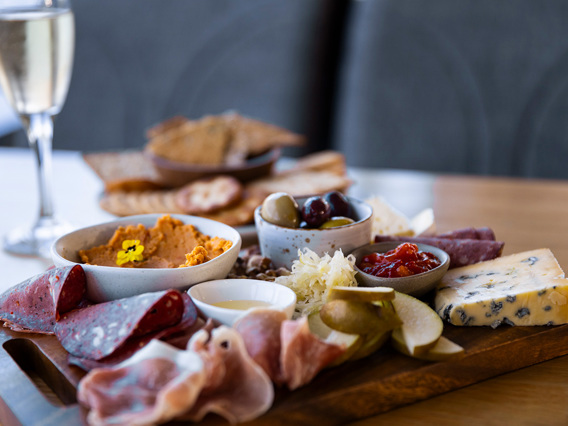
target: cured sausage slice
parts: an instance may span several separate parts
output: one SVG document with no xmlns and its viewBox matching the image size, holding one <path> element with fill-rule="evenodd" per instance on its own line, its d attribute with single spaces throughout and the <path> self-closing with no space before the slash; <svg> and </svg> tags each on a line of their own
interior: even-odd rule
<svg viewBox="0 0 568 426">
<path fill-rule="evenodd" d="M 177 324 L 142 336 L 129 338 L 118 348 L 111 354 L 101 359 L 97 360 L 69 354 L 67 360 L 69 364 L 78 366 L 84 370 L 89 371 L 96 368 L 106 368 L 114 366 L 124 361 L 129 358 L 154 339 L 159 339 L 168 343 L 180 349 L 185 349 L 189 340 L 195 333 L 201 329 L 211 330 L 214 327 L 211 320 L 205 320 L 198 317 L 196 307 L 188 294 L 184 292 L 182 296 L 184 304 L 184 312 L 181 321 Z"/>
<path fill-rule="evenodd" d="M 438 238 L 461 239 L 491 240 L 495 241 L 495 236 L 493 230 L 487 227 L 476 228 L 472 227 L 467 227 L 444 233 L 436 235 Z"/>
<path fill-rule="evenodd" d="M 61 315 L 75 308 L 83 301 L 86 290 L 86 281 L 84 269 L 79 265 L 57 268 L 52 268 L 41 274 L 35 276 L 11 288 L 0 296 L 0 320 L 4 320 L 4 326 L 9 327 L 14 331 L 48 334 L 54 334 L 55 326 Z"/>
<path fill-rule="evenodd" d="M 57 324 L 55 330 L 56 335 L 62 345 L 71 355 L 92 360 L 99 360 L 111 355 L 129 339 L 143 336 L 177 324 L 182 320 L 185 308 L 182 294 L 176 290 L 168 290 L 159 292 L 147 293 L 136 296 L 93 305 L 82 309 L 75 310 L 64 315 Z"/>
</svg>

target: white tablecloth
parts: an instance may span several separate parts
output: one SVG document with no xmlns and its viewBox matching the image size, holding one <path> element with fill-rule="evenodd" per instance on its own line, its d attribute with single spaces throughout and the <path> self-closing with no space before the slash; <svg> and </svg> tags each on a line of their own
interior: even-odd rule
<svg viewBox="0 0 568 426">
<path fill-rule="evenodd" d="M 55 211 L 57 216 L 79 227 L 110 220 L 114 217 L 98 208 L 97 197 L 102 191 L 102 182 L 84 163 L 79 153 L 60 151 L 53 156 L 53 178 Z M 33 224 L 37 218 L 39 209 L 37 177 L 32 149 L 10 148 L 0 148 L 0 234 L 2 238 L 10 230 L 21 225 Z M 50 260 L 27 256 L 12 255 L 0 250 L 0 292 L 13 285 L 18 283 L 31 276 L 41 272 L 52 264 Z"/>
<path fill-rule="evenodd" d="M 98 199 L 103 190 L 103 183 L 84 162 L 79 152 L 55 151 L 53 158 L 54 202 L 56 215 L 77 227 L 81 227 L 114 219 L 115 218 L 99 208 Z M 9 230 L 21 225 L 32 224 L 37 217 L 39 208 L 35 164 L 31 149 L 18 148 L 0 148 L 0 236 L 5 235 Z M 392 204 L 407 215 L 412 216 L 424 208 L 433 206 L 431 189 L 434 176 L 427 173 L 400 171 L 357 170 L 352 168 L 348 173 L 355 183 L 349 193 L 362 199 L 375 194 L 385 197 Z M 0 249 L 0 293 L 25 279 L 43 271 L 52 264 L 50 260 L 33 257 L 12 255 Z M 285 159 L 278 164 L 284 168 L 291 161 Z"/>
</svg>

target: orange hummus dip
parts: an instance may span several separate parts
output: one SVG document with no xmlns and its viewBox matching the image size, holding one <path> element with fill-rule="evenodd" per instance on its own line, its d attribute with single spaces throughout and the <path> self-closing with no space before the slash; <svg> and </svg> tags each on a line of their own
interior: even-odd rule
<svg viewBox="0 0 568 426">
<path fill-rule="evenodd" d="M 82 262 L 86 264 L 117 267 L 117 258 L 119 251 L 123 250 L 122 243 L 127 240 L 138 240 L 143 247 L 142 260 L 123 263 L 120 267 L 157 268 L 173 268 L 200 265 L 224 253 L 232 246 L 232 242 L 218 237 L 211 237 L 203 234 L 192 225 L 186 224 L 179 220 L 166 215 L 158 219 L 155 226 L 151 228 L 147 228 L 141 224 L 118 228 L 107 244 L 79 251 Z"/>
</svg>

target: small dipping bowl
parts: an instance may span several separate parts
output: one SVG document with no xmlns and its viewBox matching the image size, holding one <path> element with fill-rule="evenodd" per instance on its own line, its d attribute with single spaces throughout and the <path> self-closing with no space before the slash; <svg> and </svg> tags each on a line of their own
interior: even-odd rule
<svg viewBox="0 0 568 426">
<path fill-rule="evenodd" d="M 294 260 L 298 259 L 298 251 L 306 247 L 313 251 L 319 256 L 323 256 L 327 252 L 331 257 L 336 250 L 342 249 L 343 253 L 346 255 L 353 250 L 370 242 L 372 234 L 372 207 L 363 201 L 348 196 L 347 198 L 352 208 L 355 222 L 344 226 L 321 229 L 317 228 L 309 229 L 284 227 L 266 221 L 261 214 L 261 206 L 257 207 L 254 215 L 259 244 L 262 255 L 271 259 L 276 268 L 283 267 L 290 269 Z M 307 197 L 295 198 L 299 206 L 302 206 Z"/>
<path fill-rule="evenodd" d="M 200 311 L 206 316 L 217 320 L 226 325 L 231 326 L 235 320 L 250 308 L 261 307 L 271 307 L 285 312 L 288 318 L 292 317 L 296 302 L 296 294 L 289 287 L 270 282 L 251 279 L 221 279 L 200 283 L 189 288 L 188 293 Z M 255 306 L 248 306 L 244 309 L 238 309 L 215 306 L 214 303 L 225 303 L 229 301 L 247 301 L 261 302 Z"/>
<path fill-rule="evenodd" d="M 436 247 L 424 244 L 416 244 L 419 250 L 431 253 L 439 259 L 441 264 L 434 269 L 418 274 L 402 277 L 388 278 L 375 276 L 361 271 L 357 266 L 363 257 L 372 253 L 385 253 L 399 246 L 403 241 L 396 242 L 384 242 L 366 245 L 354 250 L 351 254 L 355 255 L 356 261 L 355 270 L 357 271 L 356 278 L 360 286 L 375 287 L 379 286 L 392 288 L 399 292 L 408 294 L 415 297 L 421 296 L 434 288 L 448 270 L 450 261 L 449 255 L 444 251 Z"/>
<path fill-rule="evenodd" d="M 232 241 L 232 247 L 224 253 L 200 265 L 178 268 L 131 268 L 91 265 L 83 264 L 79 256 L 79 250 L 90 248 L 107 243 L 119 226 L 136 225 L 140 224 L 152 228 L 163 214 L 149 214 L 127 217 L 77 230 L 62 236 L 53 243 L 51 250 L 52 260 L 57 268 L 81 263 L 87 279 L 87 297 L 93 302 L 102 302 L 129 297 L 144 293 L 172 289 L 185 290 L 194 284 L 215 279 L 224 278 L 233 266 L 238 256 L 242 241 L 239 233 L 234 228 L 219 222 L 195 216 L 171 214 L 170 216 L 180 220 L 185 224 L 192 224 L 203 234 Z"/>
</svg>

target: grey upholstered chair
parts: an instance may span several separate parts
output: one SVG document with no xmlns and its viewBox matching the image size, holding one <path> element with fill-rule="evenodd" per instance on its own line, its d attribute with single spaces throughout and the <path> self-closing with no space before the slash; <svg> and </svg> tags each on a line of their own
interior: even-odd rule
<svg viewBox="0 0 568 426">
<path fill-rule="evenodd" d="M 334 146 L 345 152 L 351 165 L 498 175 L 568 178 L 568 2 L 560 0 L 518 0 L 514 1 L 474 0 L 372 0 L 353 3 L 348 29 L 335 122 Z"/>
</svg>

